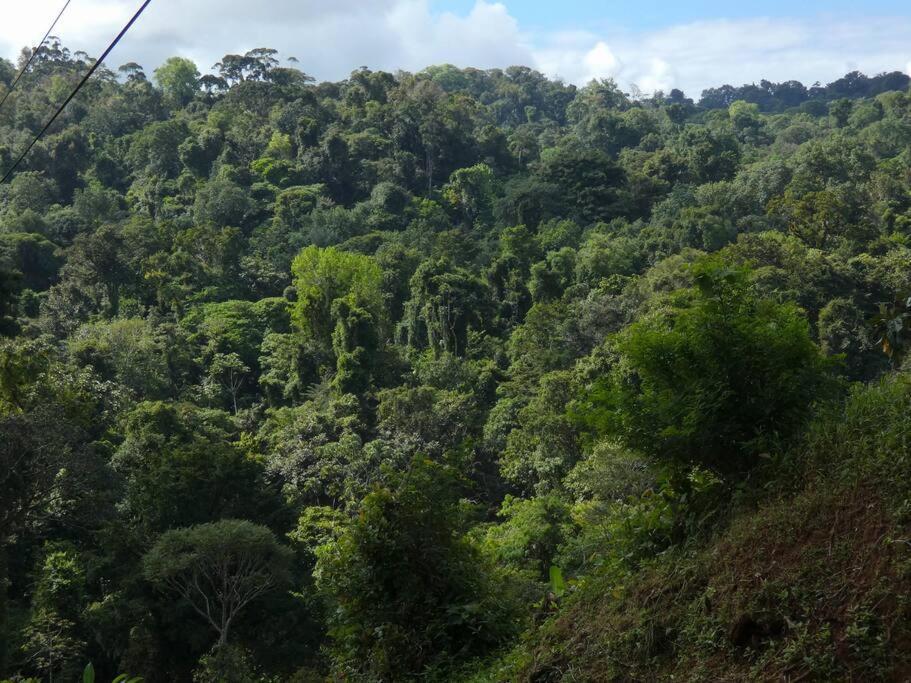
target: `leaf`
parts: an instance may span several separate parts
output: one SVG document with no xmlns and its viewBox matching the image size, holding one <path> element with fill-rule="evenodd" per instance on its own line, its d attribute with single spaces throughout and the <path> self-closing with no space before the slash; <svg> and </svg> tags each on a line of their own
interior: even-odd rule
<svg viewBox="0 0 911 683">
<path fill-rule="evenodd" d="M 551 589 L 554 594 L 559 597 L 563 595 L 566 591 L 566 587 L 561 568 L 556 566 L 550 566 L 549 571 Z"/>
<path fill-rule="evenodd" d="M 89 662 L 84 669 L 82 679 L 84 683 L 94 683 L 95 679 L 95 675 L 94 668 L 91 662 Z"/>
</svg>

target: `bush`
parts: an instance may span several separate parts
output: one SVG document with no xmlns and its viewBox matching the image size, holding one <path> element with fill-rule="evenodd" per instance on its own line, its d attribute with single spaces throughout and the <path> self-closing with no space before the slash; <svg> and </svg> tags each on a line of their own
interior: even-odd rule
<svg viewBox="0 0 911 683">
<path fill-rule="evenodd" d="M 784 438 L 801 428 L 810 413 L 812 404 L 832 386 L 829 380 L 832 361 L 826 359 L 812 341 L 807 320 L 796 305 L 760 298 L 750 286 L 748 269 L 728 267 L 718 259 L 706 259 L 691 266 L 696 287 L 673 294 L 668 305 L 611 338 L 610 343 L 618 358 L 609 374 L 595 382 L 583 400 L 575 405 L 573 412 L 595 432 L 620 438 L 625 444 L 663 462 L 687 467 L 699 465 L 726 476 L 742 472 L 754 464 L 758 454 L 776 438 Z"/>
</svg>

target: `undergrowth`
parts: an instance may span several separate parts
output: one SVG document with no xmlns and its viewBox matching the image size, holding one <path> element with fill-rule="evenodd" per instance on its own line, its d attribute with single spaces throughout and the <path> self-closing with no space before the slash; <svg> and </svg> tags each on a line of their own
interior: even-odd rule
<svg viewBox="0 0 911 683">
<path fill-rule="evenodd" d="M 741 504 L 731 520 L 708 541 L 681 543 L 625 572 L 611 564 L 576 583 L 556 616 L 529 632 L 521 645 L 464 679 L 478 681 L 744 681 L 905 681 L 911 673 L 911 457 L 911 378 L 900 374 L 873 386 L 857 386 L 844 403 L 823 410 L 799 444 L 757 474 L 752 497 L 765 497 L 754 506 Z"/>
</svg>

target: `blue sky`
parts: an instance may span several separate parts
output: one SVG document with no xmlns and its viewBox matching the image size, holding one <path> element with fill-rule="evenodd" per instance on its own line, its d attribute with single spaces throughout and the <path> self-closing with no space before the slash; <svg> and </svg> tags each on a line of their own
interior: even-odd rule
<svg viewBox="0 0 911 683">
<path fill-rule="evenodd" d="M 743 2 L 715 0 L 693 0 L 676 2 L 665 0 L 564 0 L 557 2 L 550 0 L 524 0 L 513 2 L 505 2 L 514 17 L 523 25 L 535 30 L 570 28 L 594 25 L 598 27 L 617 28 L 628 30 L 645 30 L 709 19 L 739 19 L 755 17 L 816 17 L 822 15 L 840 15 L 850 17 L 868 15 L 891 16 L 908 16 L 911 12 L 910 2 L 895 0 L 872 0 L 862 3 L 857 0 L 769 0 L 762 2 Z M 434 0 L 435 11 L 451 11 L 463 14 L 471 10 L 475 0 Z"/>
<path fill-rule="evenodd" d="M 766 0 L 760 2 L 620 0 L 281 0 L 253 3 L 248 0 L 156 0 L 107 62 L 112 67 L 133 60 L 152 70 L 170 55 L 189 57 L 205 72 L 224 54 L 268 45 L 299 60 L 300 67 L 318 79 L 341 79 L 362 65 L 376 69 L 417 71 L 429 65 L 445 63 L 482 68 L 528 65 L 549 75 L 582 85 L 594 78 L 614 78 L 624 89 L 646 93 L 678 87 L 697 98 L 703 88 L 729 83 L 737 85 L 767 79 L 829 82 L 853 70 L 875 73 L 894 70 L 911 71 L 911 1 L 872 0 L 862 5 L 858 0 Z M 98 54 L 136 8 L 139 0 L 73 0 L 56 32 L 70 48 Z M 14 59 L 20 49 L 41 36 L 64 0 L 31 0 L 25 3 L 5 2 L 0 14 L 0 54 Z"/>
</svg>

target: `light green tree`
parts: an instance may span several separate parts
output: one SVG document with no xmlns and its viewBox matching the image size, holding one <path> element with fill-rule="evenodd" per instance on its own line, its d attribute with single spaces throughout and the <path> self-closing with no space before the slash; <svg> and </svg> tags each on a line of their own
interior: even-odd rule
<svg viewBox="0 0 911 683">
<path fill-rule="evenodd" d="M 348 298 L 348 304 L 364 310 L 372 316 L 375 322 L 380 323 L 385 319 L 382 289 L 383 283 L 383 274 L 378 264 L 370 257 L 333 248 L 322 248 L 311 246 L 306 248 L 297 256 L 292 265 L 292 271 L 297 292 L 297 300 L 292 313 L 292 320 L 301 332 L 324 348 L 332 349 L 332 338 L 337 322 L 332 313 L 334 303 L 340 299 Z"/>
<path fill-rule="evenodd" d="M 200 74 L 195 63 L 188 59 L 179 57 L 171 57 L 164 64 L 154 71 L 154 77 L 156 82 L 173 105 L 180 107 L 191 101 L 198 90 Z"/>
</svg>

